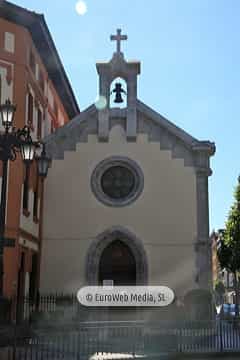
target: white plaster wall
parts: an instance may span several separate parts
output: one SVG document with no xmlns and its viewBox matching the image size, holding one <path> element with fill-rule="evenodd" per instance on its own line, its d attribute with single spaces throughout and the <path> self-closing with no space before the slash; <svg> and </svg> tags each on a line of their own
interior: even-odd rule
<svg viewBox="0 0 240 360">
<path fill-rule="evenodd" d="M 155 284 L 168 285 L 178 292 L 183 294 L 194 286 L 195 265 L 193 244 L 196 239 L 196 189 L 194 168 L 185 167 L 183 159 L 172 159 L 170 151 L 160 151 L 160 143 L 149 143 L 146 135 L 139 135 L 136 143 L 127 143 L 118 126 L 111 131 L 109 143 L 99 143 L 95 135 L 89 136 L 88 143 L 77 144 L 77 152 L 65 152 L 65 160 L 54 160 L 45 184 L 45 196 L 41 288 L 42 292 L 61 291 L 75 291 L 85 283 L 85 263 L 87 249 L 96 236 L 113 226 L 122 226 L 134 233 L 142 242 L 147 254 L 149 269 L 149 284 Z M 97 200 L 92 192 L 90 184 L 91 174 L 98 163 L 109 156 L 127 156 L 139 164 L 144 174 L 144 190 L 140 197 L 132 204 L 125 207 L 117 208 L 105 206 Z"/>
</svg>

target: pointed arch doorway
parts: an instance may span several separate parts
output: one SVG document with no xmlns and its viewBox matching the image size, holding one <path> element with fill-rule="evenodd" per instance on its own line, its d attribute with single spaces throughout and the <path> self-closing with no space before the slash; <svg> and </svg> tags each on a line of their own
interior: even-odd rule
<svg viewBox="0 0 240 360">
<path fill-rule="evenodd" d="M 87 285 L 99 285 L 104 280 L 114 280 L 114 279 L 108 277 L 112 275 L 115 277 L 115 285 L 148 285 L 148 265 L 147 256 L 142 241 L 137 238 L 133 233 L 123 227 L 117 226 L 105 231 L 101 234 L 93 241 L 91 243 L 88 249 L 86 259 L 86 281 Z"/>
<path fill-rule="evenodd" d="M 148 267 L 147 256 L 142 242 L 133 234 L 128 230 L 119 226 L 117 227 L 113 227 L 99 235 L 91 244 L 88 250 L 86 261 L 86 279 L 88 285 L 103 285 L 104 280 L 112 280 L 114 286 L 124 286 L 147 285 L 148 281 Z M 97 317 L 101 316 L 101 320 L 133 320 L 138 318 L 137 309 L 133 307 L 110 307 L 108 308 L 101 308 L 101 311 L 98 309 L 91 319 L 97 320 Z"/>
<path fill-rule="evenodd" d="M 116 239 L 111 242 L 103 251 L 100 259 L 99 266 L 99 285 L 103 285 L 108 281 L 112 281 L 114 286 L 132 286 L 136 285 L 136 262 L 133 254 L 129 246 L 120 240 Z"/>
</svg>

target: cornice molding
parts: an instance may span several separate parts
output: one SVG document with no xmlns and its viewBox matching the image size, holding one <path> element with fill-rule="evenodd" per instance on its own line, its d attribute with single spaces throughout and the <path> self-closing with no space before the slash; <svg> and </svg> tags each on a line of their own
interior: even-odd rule
<svg viewBox="0 0 240 360">
<path fill-rule="evenodd" d="M 160 150 L 167 150 L 171 152 L 172 158 L 183 159 L 184 165 L 195 168 L 198 175 L 210 176 L 212 172 L 210 168 L 210 163 L 209 159 L 215 152 L 215 144 L 209 141 L 199 141 L 153 110 L 138 100 L 137 103 L 137 134 L 146 134 L 150 143 L 153 142 L 159 142 Z M 58 129 L 52 134 L 44 139 L 46 146 L 47 153 L 54 159 L 64 159 L 64 151 L 75 151 L 77 143 L 88 142 L 88 135 L 93 134 L 98 135 L 98 112 L 94 104 L 87 108 L 87 109 L 77 116 L 71 121 L 62 127 Z M 122 126 L 126 129 L 126 109 L 110 109 L 109 132 L 114 125 L 120 122 L 117 120 L 121 118 Z M 131 140 L 126 138 L 127 143 Z"/>
</svg>

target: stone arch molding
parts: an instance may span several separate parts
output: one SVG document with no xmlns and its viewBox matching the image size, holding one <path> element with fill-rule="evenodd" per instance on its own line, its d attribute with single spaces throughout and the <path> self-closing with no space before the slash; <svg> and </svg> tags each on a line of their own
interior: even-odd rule
<svg viewBox="0 0 240 360">
<path fill-rule="evenodd" d="M 87 285 L 98 285 L 99 266 L 100 260 L 102 254 L 104 249 L 114 240 L 119 239 L 130 248 L 135 258 L 136 264 L 136 285 L 147 285 L 148 281 L 148 265 L 147 256 L 141 240 L 140 240 L 132 233 L 128 230 L 120 226 L 115 226 L 111 228 L 98 235 L 96 239 L 92 241 L 89 247 L 86 258 L 86 279 Z"/>
</svg>

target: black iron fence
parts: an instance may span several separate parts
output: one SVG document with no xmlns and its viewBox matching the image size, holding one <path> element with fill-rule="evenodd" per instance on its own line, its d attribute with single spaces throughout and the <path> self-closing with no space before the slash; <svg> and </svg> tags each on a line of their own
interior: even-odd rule
<svg viewBox="0 0 240 360">
<path fill-rule="evenodd" d="M 47 321 L 54 323 L 59 319 L 62 319 L 62 316 L 68 317 L 68 320 L 73 320 L 73 318 L 82 321 L 87 320 L 90 312 L 94 312 L 94 309 L 90 310 L 79 303 L 75 294 L 68 295 L 62 294 L 53 294 L 49 295 L 39 295 L 34 298 L 27 296 L 18 299 L 18 301 L 13 300 L 13 304 L 16 303 L 16 307 L 17 321 L 18 324 L 23 323 L 42 322 L 46 324 Z"/>
<path fill-rule="evenodd" d="M 130 358 L 145 357 L 150 358 L 161 353 L 197 353 L 220 352 L 226 351 L 231 352 L 240 352 L 240 326 L 238 322 L 233 320 L 189 321 L 179 312 L 173 313 L 177 309 L 171 308 L 171 318 L 163 320 L 164 315 L 168 317 L 168 313 L 161 312 L 156 316 L 156 308 L 152 311 L 153 316 L 151 320 L 147 317 L 148 321 L 141 319 L 145 309 L 128 312 L 123 308 L 116 311 L 104 308 L 88 308 L 80 305 L 75 295 L 42 295 L 34 299 L 27 297 L 18 300 L 16 308 L 18 316 L 17 325 L 0 326 L 0 360 L 45 360 L 64 359 L 68 360 L 89 359 L 94 360 L 98 359 Z M 132 321 L 114 321 L 113 319 L 116 314 L 121 317 L 125 313 L 133 316 Z"/>
<path fill-rule="evenodd" d="M 117 320 L 137 320 L 152 319 L 155 321 L 170 320 L 180 322 L 197 318 L 201 320 L 206 320 L 214 316 L 211 303 L 205 313 L 208 316 L 205 316 L 198 311 L 192 312 L 189 308 L 185 309 L 184 307 L 178 308 L 175 303 L 165 308 L 149 308 L 140 307 L 132 308 L 120 307 L 112 309 L 111 308 L 105 309 L 102 307 L 86 307 L 80 304 L 75 294 L 68 295 L 64 294 L 53 294 L 51 295 L 39 295 L 35 298 L 27 297 L 19 298 L 16 304 L 17 323 L 28 322 L 42 322 L 46 323 L 47 321 L 56 323 L 59 319 L 61 320 L 63 316 L 66 321 L 84 321 L 109 320 L 109 314 L 112 319 Z"/>
</svg>

